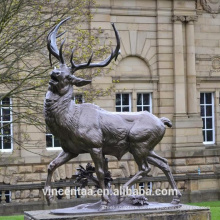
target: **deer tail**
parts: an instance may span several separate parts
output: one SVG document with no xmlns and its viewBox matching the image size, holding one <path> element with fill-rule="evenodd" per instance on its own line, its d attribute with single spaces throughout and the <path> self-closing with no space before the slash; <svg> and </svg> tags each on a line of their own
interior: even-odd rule
<svg viewBox="0 0 220 220">
<path fill-rule="evenodd" d="M 160 119 L 164 124 L 165 125 L 166 125 L 171 128 L 172 127 L 172 123 L 168 118 L 164 117 L 160 118 Z"/>
</svg>

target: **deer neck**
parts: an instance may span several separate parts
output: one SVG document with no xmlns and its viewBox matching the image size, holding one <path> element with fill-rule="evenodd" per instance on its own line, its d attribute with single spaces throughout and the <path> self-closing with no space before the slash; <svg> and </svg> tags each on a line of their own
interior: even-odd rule
<svg viewBox="0 0 220 220">
<path fill-rule="evenodd" d="M 61 96 L 57 94 L 50 90 L 47 91 L 44 104 L 44 108 L 45 116 L 54 117 L 62 115 L 64 115 L 64 112 L 68 111 L 72 98 L 73 89 L 71 88 L 70 88 L 67 93 Z"/>
</svg>

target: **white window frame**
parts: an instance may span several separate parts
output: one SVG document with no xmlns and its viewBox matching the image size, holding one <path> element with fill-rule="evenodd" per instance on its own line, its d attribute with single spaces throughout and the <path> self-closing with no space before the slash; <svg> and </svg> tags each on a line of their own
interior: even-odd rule
<svg viewBox="0 0 220 220">
<path fill-rule="evenodd" d="M 47 132 L 46 137 L 49 136 L 52 138 L 52 147 L 47 147 L 46 145 L 46 149 L 49 150 L 61 150 L 62 149 L 60 145 L 59 147 L 54 146 L 54 138 L 55 138 L 53 134 L 48 133 Z"/>
<path fill-rule="evenodd" d="M 215 142 L 215 123 L 214 106 L 214 93 L 212 92 L 200 92 L 200 98 L 202 93 L 204 94 L 211 93 L 212 95 L 212 99 L 211 97 L 212 102 L 211 104 L 207 104 L 206 102 L 206 98 L 204 100 L 204 104 L 200 104 L 200 108 L 202 106 L 204 106 L 204 116 L 201 115 L 202 120 L 204 117 L 205 124 L 205 128 L 201 130 L 204 131 L 205 131 L 205 137 L 202 137 L 206 140 L 202 143 L 206 145 L 210 144 L 214 144 Z M 212 118 L 212 129 L 210 129 L 206 129 L 206 119 L 208 118 Z M 207 135 L 206 131 L 210 131 L 211 130 L 213 131 L 213 137 L 212 135 L 213 141 L 206 141 L 207 139 Z M 206 106 L 212 106 L 212 116 L 206 116 Z M 205 95 L 203 96 L 206 97 Z"/>
<path fill-rule="evenodd" d="M 2 102 L 3 100 L 0 101 L 0 109 L 1 113 L 0 115 L 2 116 L 3 109 L 9 109 L 10 111 L 10 121 L 2 121 L 0 117 L 0 137 L 3 137 L 0 141 L 1 141 L 1 145 L 3 148 L 3 141 L 4 136 L 7 136 L 11 138 L 11 148 L 9 149 L 4 149 L 0 148 L 0 151 L 3 152 L 12 152 L 13 150 L 13 127 L 12 120 L 13 122 L 12 113 L 12 99 L 10 97 L 6 97 L 4 98 L 9 98 L 10 102 L 9 106 L 5 107 L 2 106 Z M 10 135 L 4 135 L 3 132 L 3 123 L 9 123 L 10 125 Z"/>
<path fill-rule="evenodd" d="M 146 92 L 137 92 L 137 98 L 139 93 L 140 95 L 141 93 L 142 104 L 140 105 L 137 104 L 137 100 L 136 103 L 136 110 L 139 106 L 140 107 L 142 108 L 142 112 L 144 107 L 149 107 L 150 111 L 148 112 L 152 113 L 152 93 L 148 92 L 150 93 Z M 150 101 L 149 105 L 144 105 L 143 102 L 143 95 L 145 94 L 149 94 L 149 97 Z"/>
<path fill-rule="evenodd" d="M 153 188 L 153 182 L 148 182 L 147 185 L 148 189 L 152 192 Z"/>
<path fill-rule="evenodd" d="M 122 109 L 124 107 L 129 107 L 129 111 L 130 113 L 132 109 L 131 102 L 132 104 L 131 99 L 131 93 L 121 93 L 119 92 L 115 94 L 115 99 L 116 99 L 116 95 L 118 95 L 119 93 L 120 97 L 120 105 L 116 105 L 116 100 L 115 101 L 115 111 L 117 107 L 120 107 L 121 108 L 121 112 L 123 112 Z M 129 96 L 129 105 L 123 105 L 122 102 L 122 95 L 125 95 L 123 94 L 128 94 Z"/>
<path fill-rule="evenodd" d="M 47 140 L 47 136 L 51 137 L 52 141 L 52 147 L 47 147 L 47 142 L 46 145 L 46 149 L 49 150 L 62 150 L 61 146 L 58 147 L 54 146 L 54 137 L 55 139 L 54 135 L 48 132 L 47 133 L 47 128 L 46 130 L 46 138 Z"/>
</svg>

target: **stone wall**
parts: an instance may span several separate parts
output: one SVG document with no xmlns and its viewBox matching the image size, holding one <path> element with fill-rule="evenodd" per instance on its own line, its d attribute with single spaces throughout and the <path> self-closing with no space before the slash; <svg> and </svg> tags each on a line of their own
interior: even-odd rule
<svg viewBox="0 0 220 220">
<path fill-rule="evenodd" d="M 169 158 L 168 159 L 173 174 L 179 175 L 192 174 L 198 174 L 198 170 L 201 175 L 207 175 L 215 173 L 219 173 L 220 169 L 220 163 L 219 165 L 220 156 L 212 156 L 211 151 L 204 156 L 204 152 L 200 152 L 200 156 L 197 151 L 196 158 L 193 154 L 193 152 L 186 153 L 184 159 L 182 152 L 180 152 L 174 156 L 177 159 Z M 16 164 L 18 165 L 10 164 L 12 165 L 2 166 L 0 172 L 0 181 L 4 186 L 8 184 L 13 185 L 28 184 L 41 183 L 46 181 L 47 171 L 47 164 L 30 164 L 26 165 Z M 113 178 L 127 178 L 133 175 L 138 171 L 137 166 L 130 155 L 126 154 L 121 161 L 117 161 L 114 157 L 109 157 L 109 170 L 112 174 Z M 53 176 L 53 181 L 57 182 L 70 179 L 76 172 L 77 168 L 81 165 L 85 167 L 87 163 L 91 161 L 90 155 L 85 155 L 80 158 L 77 158 L 66 164 L 58 168 L 55 172 Z M 157 168 L 152 166 L 152 169 L 148 176 L 164 176 L 163 172 Z M 26 194 L 30 193 L 30 191 L 25 193 L 21 195 L 18 193 L 17 197 L 23 199 L 25 198 Z M 178 187 L 181 189 L 186 189 L 186 186 L 183 187 L 181 182 L 178 182 Z M 34 193 L 37 201 L 40 197 L 39 196 L 39 190 Z M 215 180 L 215 184 L 218 189 L 218 180 Z M 170 187 L 167 181 L 167 187 Z M 164 189 L 166 184 L 164 182 Z M 158 185 L 154 185 L 155 188 Z M 204 189 L 204 187 L 200 189 Z M 210 188 L 211 187 L 207 185 Z"/>
</svg>

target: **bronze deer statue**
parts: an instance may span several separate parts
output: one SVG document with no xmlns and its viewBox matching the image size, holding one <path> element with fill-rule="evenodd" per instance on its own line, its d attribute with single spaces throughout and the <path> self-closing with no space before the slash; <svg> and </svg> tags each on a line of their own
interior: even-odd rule
<svg viewBox="0 0 220 220">
<path fill-rule="evenodd" d="M 48 48 L 50 55 L 50 63 L 51 61 L 51 54 L 59 60 L 60 64 L 59 69 L 55 69 L 50 73 L 51 78 L 45 99 L 44 108 L 45 121 L 53 135 L 59 138 L 63 151 L 48 165 L 48 174 L 45 186 L 45 189 L 50 189 L 52 175 L 55 169 L 81 154 L 85 153 L 89 153 L 95 165 L 95 170 L 100 187 L 103 191 L 105 188 L 104 177 L 105 179 L 104 165 L 105 154 L 115 156 L 119 161 L 128 151 L 132 154 L 138 166 L 139 170 L 124 186 L 124 188 L 130 186 L 143 176 L 146 176 L 150 171 L 149 163 L 154 165 L 162 170 L 166 176 L 173 189 L 177 189 L 177 193 L 174 197 L 172 203 L 179 203 L 181 194 L 178 190 L 166 159 L 159 156 L 154 152 L 155 146 L 160 142 L 164 135 L 166 130 L 165 125 L 172 127 L 170 120 L 166 118 L 159 118 L 146 111 L 130 113 L 109 112 L 95 105 L 87 103 L 76 105 L 72 99 L 73 91 L 73 85 L 80 87 L 91 83 L 91 80 L 79 79 L 73 74 L 78 70 L 87 68 L 104 67 L 110 63 L 112 59 L 116 60 L 120 49 L 120 41 L 118 32 L 112 23 L 116 38 L 117 45 L 114 51 L 104 61 L 97 63 L 91 63 L 92 55 L 87 63 L 79 64 L 75 64 L 73 60 L 74 49 L 71 55 L 71 67 L 66 66 L 62 53 L 62 49 L 64 42 L 62 42 L 59 51 L 56 44 L 56 39 L 63 34 L 57 36 L 58 28 L 70 18 L 67 18 L 54 27 L 48 35 Z M 105 206 L 109 201 L 108 195 L 102 194 L 102 205 Z M 51 195 L 47 194 L 46 197 L 49 205 L 51 199 Z"/>
</svg>

